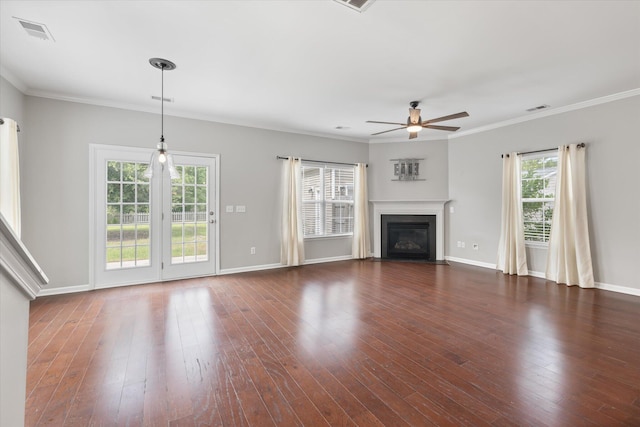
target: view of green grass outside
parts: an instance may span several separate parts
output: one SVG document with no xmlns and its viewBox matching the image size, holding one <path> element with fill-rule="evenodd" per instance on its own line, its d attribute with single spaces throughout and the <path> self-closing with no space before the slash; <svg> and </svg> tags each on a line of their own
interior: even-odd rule
<svg viewBox="0 0 640 427">
<path fill-rule="evenodd" d="M 118 262 L 149 260 L 149 251 L 150 245 L 148 224 L 136 224 L 128 224 L 124 225 L 110 224 L 107 227 L 107 263 Z M 184 223 L 184 238 L 183 234 L 183 223 L 172 224 L 172 257 L 203 256 L 207 254 L 207 223 Z"/>
</svg>

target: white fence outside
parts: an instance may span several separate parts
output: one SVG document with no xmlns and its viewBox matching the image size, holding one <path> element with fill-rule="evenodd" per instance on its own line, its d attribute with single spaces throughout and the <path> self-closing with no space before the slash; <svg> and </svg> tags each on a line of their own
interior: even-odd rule
<svg viewBox="0 0 640 427">
<path fill-rule="evenodd" d="M 128 214 L 117 215 L 109 214 L 107 219 L 109 224 L 122 224 L 149 223 L 150 219 L 150 213 L 132 213 Z M 172 222 L 207 222 L 207 212 L 171 212 L 171 218 Z"/>
</svg>

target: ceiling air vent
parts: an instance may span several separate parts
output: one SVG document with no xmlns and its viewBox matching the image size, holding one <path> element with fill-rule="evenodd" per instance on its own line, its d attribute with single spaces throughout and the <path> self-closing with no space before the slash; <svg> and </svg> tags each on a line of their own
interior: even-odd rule
<svg viewBox="0 0 640 427">
<path fill-rule="evenodd" d="M 376 0 L 333 0 L 348 7 L 359 12 L 363 12 Z"/>
<path fill-rule="evenodd" d="M 25 20 L 20 18 L 14 17 L 19 22 L 22 27 L 30 36 L 43 40 L 50 40 L 55 42 L 55 40 L 48 29 L 45 24 L 38 23 L 31 21 Z"/>
</svg>

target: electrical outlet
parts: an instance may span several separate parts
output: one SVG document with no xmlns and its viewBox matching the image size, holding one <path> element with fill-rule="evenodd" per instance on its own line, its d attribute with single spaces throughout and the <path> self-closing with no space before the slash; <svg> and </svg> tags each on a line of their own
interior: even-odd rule
<svg viewBox="0 0 640 427">
<path fill-rule="evenodd" d="M 461 243 L 461 248 L 465 248 L 465 243 L 463 240 Z"/>
<path fill-rule="evenodd" d="M 461 241 L 457 241 L 457 247 L 459 248 L 463 247 L 461 245 Z"/>
<path fill-rule="evenodd" d="M 250 249 L 250 253 L 251 255 L 255 255 L 256 253 L 256 249 L 255 247 L 251 247 Z"/>
<path fill-rule="evenodd" d="M 232 205 L 227 205 L 226 208 L 226 213 L 233 213 L 234 211 L 234 206 Z"/>
</svg>

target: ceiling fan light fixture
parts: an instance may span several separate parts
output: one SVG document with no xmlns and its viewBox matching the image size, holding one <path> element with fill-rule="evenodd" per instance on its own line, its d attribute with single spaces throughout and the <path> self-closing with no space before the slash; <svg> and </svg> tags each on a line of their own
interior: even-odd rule
<svg viewBox="0 0 640 427">
<path fill-rule="evenodd" d="M 399 126 L 392 129 L 386 130 L 379 132 L 373 133 L 372 136 L 384 134 L 402 129 L 406 129 L 409 134 L 409 139 L 413 139 L 417 137 L 418 132 L 425 128 L 447 131 L 457 131 L 460 127 L 432 125 L 435 123 L 469 116 L 468 112 L 462 112 L 423 121 L 420 115 L 421 110 L 417 108 L 419 104 L 419 101 L 410 101 L 409 117 L 407 119 L 406 123 L 382 121 L 367 121 L 367 123 L 371 123 L 393 125 Z"/>
</svg>

